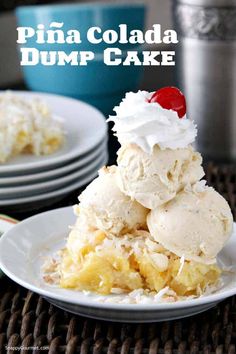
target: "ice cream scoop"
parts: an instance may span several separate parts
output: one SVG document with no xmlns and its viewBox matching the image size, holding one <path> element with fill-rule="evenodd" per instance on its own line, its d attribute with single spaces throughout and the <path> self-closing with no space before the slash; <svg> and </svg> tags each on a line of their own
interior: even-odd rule
<svg viewBox="0 0 236 354">
<path fill-rule="evenodd" d="M 152 154 L 147 153 L 135 144 L 122 146 L 118 152 L 118 159 L 117 182 L 122 192 L 131 197 L 132 200 L 136 200 L 146 208 L 153 209 L 165 203 L 175 197 L 176 193 L 180 190 L 187 184 L 192 184 L 199 180 L 205 175 L 201 165 L 202 161 L 201 155 L 193 150 L 193 148 L 189 146 L 186 148 L 171 150 L 173 149 L 160 149 L 157 144 L 153 149 Z"/>
<path fill-rule="evenodd" d="M 175 198 L 169 202 L 151 211 L 147 218 L 147 222 L 149 230 L 152 236 L 156 241 L 161 243 L 164 247 L 180 257 L 184 256 L 187 259 L 207 263 L 214 263 L 217 255 L 224 245 L 230 236 L 232 231 L 233 219 L 229 205 L 223 197 L 211 187 L 204 186 L 201 181 L 177 194 Z"/>
<path fill-rule="evenodd" d="M 122 193 L 116 183 L 116 176 L 117 170 L 116 166 L 111 166 L 100 170 L 99 175 L 85 190 L 79 197 L 80 204 L 79 207 L 79 212 L 80 218 L 86 219 L 86 224 L 92 229 L 98 229 L 102 231 L 109 232 L 118 236 L 124 232 L 146 227 L 146 218 L 148 210 L 134 200 Z"/>
</svg>

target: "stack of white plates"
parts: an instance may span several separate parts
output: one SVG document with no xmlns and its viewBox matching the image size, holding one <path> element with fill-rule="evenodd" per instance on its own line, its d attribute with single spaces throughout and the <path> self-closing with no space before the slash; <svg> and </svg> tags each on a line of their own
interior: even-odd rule
<svg viewBox="0 0 236 354">
<path fill-rule="evenodd" d="M 37 97 L 46 101 L 54 114 L 63 118 L 63 123 L 66 134 L 65 142 L 61 149 L 55 153 L 47 156 L 20 155 L 11 159 L 6 164 L 0 164 L 0 210 L 14 210 L 19 212 L 28 210 L 32 208 L 37 209 L 54 203 L 73 191 L 84 186 L 96 177 L 98 169 L 107 163 L 107 129 L 104 116 L 97 110 L 91 106 L 80 101 L 65 97 L 49 94 L 25 92 L 18 92 L 15 94 L 20 95 L 26 99 L 30 99 Z"/>
</svg>

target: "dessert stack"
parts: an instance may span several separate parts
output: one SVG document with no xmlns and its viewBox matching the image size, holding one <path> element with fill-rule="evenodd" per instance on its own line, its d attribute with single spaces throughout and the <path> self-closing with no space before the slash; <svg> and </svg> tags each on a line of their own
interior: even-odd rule
<svg viewBox="0 0 236 354">
<path fill-rule="evenodd" d="M 143 91 L 127 93 L 121 104 L 113 109 L 117 115 L 108 119 L 114 122 L 114 130 L 121 145 L 118 153 L 117 166 L 105 167 L 99 171 L 99 175 L 79 197 L 79 204 L 75 206 L 77 220 L 70 233 L 59 266 L 61 287 L 95 292 L 103 295 L 128 293 L 140 289 L 146 294 L 157 294 L 161 291 L 168 301 L 175 301 L 181 298 L 199 296 L 215 289 L 219 284 L 221 271 L 216 262 L 217 255 L 231 235 L 233 221 L 231 212 L 226 200 L 211 187 L 201 180 L 204 175 L 201 156 L 192 146 L 197 133 L 195 124 L 186 117 L 186 106 L 184 96 L 176 87 L 165 87 L 153 93 Z"/>
</svg>

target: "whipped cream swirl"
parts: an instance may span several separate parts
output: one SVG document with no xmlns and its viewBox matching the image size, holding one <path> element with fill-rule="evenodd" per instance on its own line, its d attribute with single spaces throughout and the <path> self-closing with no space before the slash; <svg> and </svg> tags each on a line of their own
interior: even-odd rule
<svg viewBox="0 0 236 354">
<path fill-rule="evenodd" d="M 112 121 L 115 123 L 113 129 L 121 145 L 125 144 L 135 143 L 146 152 L 151 154 L 154 146 L 158 144 L 161 149 L 171 148 L 170 149 L 184 148 L 193 143 L 197 134 L 196 125 L 184 116 L 183 118 L 179 119 L 177 112 L 162 108 L 157 102 L 149 103 L 148 101 L 153 94 L 145 91 L 138 91 L 137 93 L 129 92 L 122 101 L 120 105 L 115 107 L 116 116 L 110 116 L 108 121 Z"/>
</svg>

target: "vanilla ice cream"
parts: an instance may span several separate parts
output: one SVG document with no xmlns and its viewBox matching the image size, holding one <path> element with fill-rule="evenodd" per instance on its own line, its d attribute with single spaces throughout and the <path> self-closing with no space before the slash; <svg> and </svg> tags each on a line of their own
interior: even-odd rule
<svg viewBox="0 0 236 354">
<path fill-rule="evenodd" d="M 233 219 L 229 205 L 223 197 L 211 187 L 204 186 L 202 181 L 190 187 L 189 187 L 177 194 L 175 198 L 169 202 L 151 211 L 147 218 L 148 227 L 152 236 L 156 241 L 161 243 L 164 247 L 180 257 L 184 257 L 189 260 L 193 260 L 208 263 L 214 263 L 218 253 L 223 247 L 225 243 L 229 238 L 232 231 Z"/>
<path fill-rule="evenodd" d="M 192 121 L 186 118 L 185 100 L 180 92 L 180 100 L 175 100 L 180 91 L 174 88 L 166 88 L 160 95 L 159 89 L 154 95 L 143 90 L 136 93 L 128 93 L 119 106 L 114 108 L 118 116 L 109 118 L 115 122 L 114 129 L 121 144 L 118 154 L 117 166 L 105 167 L 99 171 L 99 175 L 85 190 L 79 197 L 80 203 L 74 207 L 77 220 L 68 237 L 66 247 L 61 253 L 59 269 L 60 277 L 59 281 L 60 287 L 98 293 L 103 295 L 122 294 L 144 291 L 148 296 L 166 294 L 165 301 L 176 301 L 191 298 L 215 291 L 220 283 L 221 270 L 216 263 L 216 257 L 231 234 L 233 221 L 232 215 L 228 204 L 214 189 L 206 186 L 204 181 L 200 181 L 204 174 L 201 155 L 191 147 L 196 135 L 196 127 Z"/>
<path fill-rule="evenodd" d="M 190 146 L 173 150 L 171 149 L 160 149 L 157 144 L 153 149 L 152 154 L 147 153 L 134 143 L 121 147 L 118 153 L 118 159 L 117 182 L 122 192 L 129 196 L 147 208 L 153 209 L 175 197 L 176 193 L 187 184 L 193 184 L 204 176 L 204 172 L 201 166 L 202 160 L 201 155 Z"/>
<path fill-rule="evenodd" d="M 80 218 L 84 219 L 91 229 L 98 229 L 110 233 L 112 233 L 118 236 L 121 233 L 140 228 L 145 228 L 146 224 L 146 218 L 148 211 L 144 207 L 121 192 L 116 183 L 116 178 L 115 178 L 117 169 L 114 165 L 110 167 L 100 170 L 99 177 L 94 180 L 79 197 L 80 204 L 79 207 L 79 212 Z"/>
</svg>

